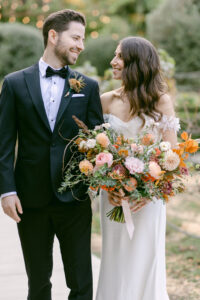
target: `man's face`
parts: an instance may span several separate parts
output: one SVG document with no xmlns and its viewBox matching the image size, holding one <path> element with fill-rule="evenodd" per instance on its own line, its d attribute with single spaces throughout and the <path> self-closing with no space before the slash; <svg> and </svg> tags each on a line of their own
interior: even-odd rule
<svg viewBox="0 0 200 300">
<path fill-rule="evenodd" d="M 74 22 L 70 22 L 68 30 L 58 33 L 58 39 L 54 49 L 54 52 L 63 65 L 74 65 L 76 62 L 81 51 L 84 50 L 85 29 L 85 28 L 81 23 L 72 21 Z"/>
</svg>

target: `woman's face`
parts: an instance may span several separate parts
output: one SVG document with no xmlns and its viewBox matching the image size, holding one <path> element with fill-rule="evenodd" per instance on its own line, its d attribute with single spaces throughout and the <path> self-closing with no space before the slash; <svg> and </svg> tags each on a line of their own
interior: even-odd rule
<svg viewBox="0 0 200 300">
<path fill-rule="evenodd" d="M 117 80 L 120 80 L 122 77 L 122 72 L 124 67 L 124 63 L 121 56 L 121 48 L 119 44 L 117 48 L 116 47 L 115 55 L 110 64 L 111 64 L 113 71 L 113 78 Z"/>
</svg>

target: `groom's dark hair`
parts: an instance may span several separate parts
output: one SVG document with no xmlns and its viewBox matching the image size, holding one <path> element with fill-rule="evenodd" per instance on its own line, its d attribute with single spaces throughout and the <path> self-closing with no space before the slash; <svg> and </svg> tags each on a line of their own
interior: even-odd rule
<svg viewBox="0 0 200 300">
<path fill-rule="evenodd" d="M 68 30 L 69 26 L 69 23 L 72 22 L 72 21 L 81 23 L 84 26 L 86 26 L 86 20 L 84 16 L 84 15 L 79 12 L 72 10 L 68 9 L 64 9 L 64 10 L 59 11 L 51 14 L 46 18 L 43 26 L 43 30 L 44 46 L 46 48 L 48 40 L 48 34 L 49 30 L 54 29 L 57 33 L 62 32 Z"/>
</svg>

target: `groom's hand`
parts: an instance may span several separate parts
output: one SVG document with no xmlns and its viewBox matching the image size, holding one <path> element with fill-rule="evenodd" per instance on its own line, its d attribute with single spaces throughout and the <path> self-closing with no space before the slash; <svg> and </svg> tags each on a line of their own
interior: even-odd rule
<svg viewBox="0 0 200 300">
<path fill-rule="evenodd" d="M 18 213 L 22 214 L 23 213 L 21 204 L 19 199 L 17 195 L 11 195 L 9 196 L 3 197 L 1 201 L 2 202 L 2 206 L 4 213 L 8 215 L 10 217 L 15 221 L 18 223 L 22 220 L 20 218 L 18 214 Z"/>
</svg>

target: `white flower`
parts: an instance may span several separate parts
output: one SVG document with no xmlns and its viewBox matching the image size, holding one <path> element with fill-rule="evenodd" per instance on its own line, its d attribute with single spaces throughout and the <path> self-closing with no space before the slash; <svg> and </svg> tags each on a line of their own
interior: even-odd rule
<svg viewBox="0 0 200 300">
<path fill-rule="evenodd" d="M 154 119 L 150 119 L 149 121 L 149 125 L 152 126 L 156 125 L 155 124 L 155 123 Z"/>
<path fill-rule="evenodd" d="M 85 148 L 85 149 L 89 148 L 87 146 L 86 140 L 85 142 L 84 140 L 80 142 L 79 147 L 81 149 Z"/>
<path fill-rule="evenodd" d="M 165 151 L 163 152 L 170 150 L 171 149 L 171 145 L 170 142 L 166 142 L 168 141 L 164 142 L 161 142 L 159 146 L 160 146 L 161 151 Z"/>
<path fill-rule="evenodd" d="M 86 141 L 86 146 L 90 149 L 95 147 L 96 143 L 96 140 L 94 139 L 88 139 L 87 143 Z"/>
<path fill-rule="evenodd" d="M 102 127 L 106 128 L 107 129 L 111 127 L 110 123 L 105 123 L 101 125 L 103 126 Z"/>
<path fill-rule="evenodd" d="M 163 168 L 168 171 L 172 171 L 176 169 L 179 165 L 180 161 L 180 159 L 177 153 L 176 153 L 171 150 L 167 150 L 169 151 L 166 151 L 164 158 L 164 162 L 162 164 Z"/>
<path fill-rule="evenodd" d="M 96 125 L 94 129 L 95 130 L 100 130 L 102 128 L 101 125 Z"/>
</svg>

